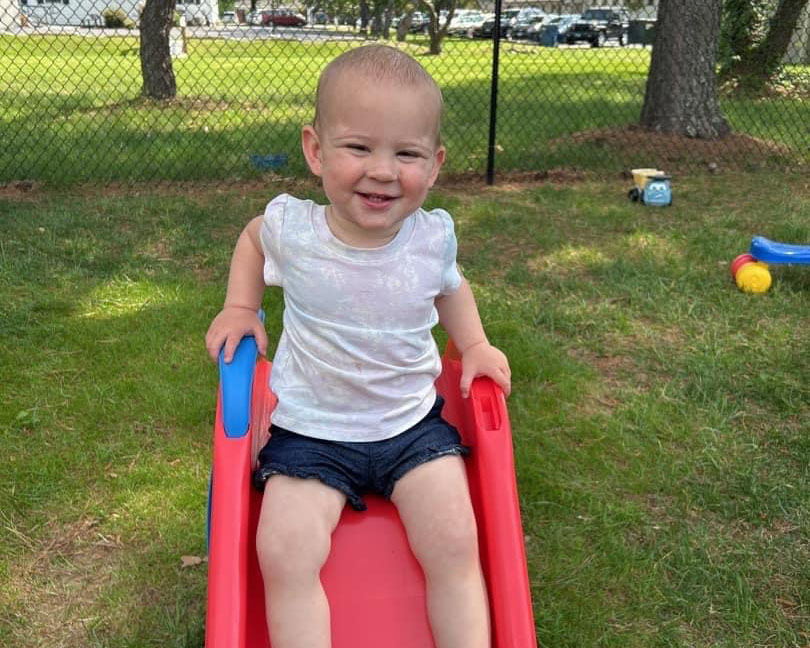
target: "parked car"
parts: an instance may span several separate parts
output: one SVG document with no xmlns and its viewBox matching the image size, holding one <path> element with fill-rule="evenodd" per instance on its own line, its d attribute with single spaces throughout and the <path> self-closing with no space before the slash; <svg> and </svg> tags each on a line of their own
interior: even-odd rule
<svg viewBox="0 0 810 648">
<path fill-rule="evenodd" d="M 411 21 L 407 32 L 416 34 L 421 33 L 427 33 L 429 29 L 429 17 L 427 14 L 420 12 L 413 12 L 411 15 Z M 407 13 L 401 16 L 393 19 L 391 26 L 395 28 L 398 27 L 399 23 L 406 18 Z"/>
<path fill-rule="evenodd" d="M 476 11 L 465 11 L 463 14 L 454 16 L 450 23 L 447 30 L 447 34 L 451 35 L 472 37 L 474 28 L 480 28 L 491 15 Z"/>
<path fill-rule="evenodd" d="M 481 26 L 473 29 L 472 37 L 479 38 L 493 38 L 495 20 L 494 16 L 484 21 Z M 502 39 L 506 37 L 511 26 L 511 20 L 519 14 L 520 9 L 507 9 L 502 11 L 500 32 Z"/>
<path fill-rule="evenodd" d="M 521 20 L 518 20 L 509 32 L 509 38 L 512 40 L 539 40 L 538 34 L 543 27 L 544 23 L 553 16 L 546 14 L 539 15 L 535 14 Z"/>
<path fill-rule="evenodd" d="M 539 41 L 545 41 L 550 39 L 545 37 L 548 34 L 555 33 L 556 43 L 562 43 L 566 42 L 566 35 L 571 26 L 580 18 L 579 14 L 568 14 L 564 15 L 555 16 L 545 23 L 539 35 Z"/>
<path fill-rule="evenodd" d="M 580 42 L 588 42 L 593 47 L 599 47 L 605 44 L 606 40 L 617 39 L 620 46 L 624 45 L 627 39 L 627 33 L 629 26 L 629 14 L 625 9 L 618 7 L 594 7 L 586 10 L 576 22 L 568 29 L 565 42 L 569 44 Z"/>
<path fill-rule="evenodd" d="M 261 11 L 261 25 L 270 25 L 292 27 L 298 27 L 308 24 L 305 17 L 291 9 L 283 8 Z"/>
<path fill-rule="evenodd" d="M 534 16 L 544 16 L 545 14 L 544 10 L 539 7 L 524 7 L 518 10 L 518 12 L 511 17 L 508 24 L 504 29 L 504 37 L 508 37 L 512 29 L 516 26 L 518 22 L 525 22 L 530 20 Z"/>
<path fill-rule="evenodd" d="M 328 14 L 323 11 L 319 10 L 312 13 L 312 20 L 313 24 L 318 25 L 325 25 L 329 24 L 330 20 Z"/>
<path fill-rule="evenodd" d="M 221 17 L 221 22 L 224 24 L 237 24 L 237 20 L 235 12 L 231 11 L 224 11 Z"/>
</svg>

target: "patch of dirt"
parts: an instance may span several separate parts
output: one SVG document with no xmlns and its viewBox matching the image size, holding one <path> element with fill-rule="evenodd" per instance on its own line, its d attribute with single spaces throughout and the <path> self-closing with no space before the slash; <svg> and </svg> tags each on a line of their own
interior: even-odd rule
<svg viewBox="0 0 810 648">
<path fill-rule="evenodd" d="M 733 168 L 745 165 L 775 161 L 785 165 L 796 163 L 796 153 L 786 146 L 770 141 L 739 133 L 733 133 L 721 139 L 708 140 L 649 130 L 637 125 L 630 125 L 622 128 L 605 128 L 589 130 L 554 139 L 550 143 L 551 151 L 567 148 L 573 144 L 591 144 L 609 151 L 619 159 L 630 160 L 644 158 L 668 163 L 667 171 L 674 168 L 693 169 L 701 166 L 711 172 L 718 172 L 724 165 Z"/>
<path fill-rule="evenodd" d="M 42 193 L 42 183 L 30 181 L 19 181 L 8 183 L 0 183 L 0 199 L 8 199 L 16 201 L 36 200 L 40 198 Z"/>
<path fill-rule="evenodd" d="M 53 524 L 50 535 L 36 541 L 27 537 L 17 530 L 15 534 L 26 547 L 19 555 L 9 573 L 10 590 L 16 594 L 20 601 L 5 614 L 10 637 L 15 645 L 43 648 L 83 648 L 88 645 L 88 629 L 99 621 L 94 615 L 95 605 L 116 571 L 122 546 L 119 538 L 106 536 L 99 531 L 97 520 L 84 516 L 69 524 Z"/>
<path fill-rule="evenodd" d="M 595 370 L 600 377 L 583 396 L 579 409 L 588 415 L 611 414 L 621 403 L 620 394 L 629 388 L 630 375 L 635 382 L 636 387 L 643 388 L 648 381 L 647 376 L 640 372 L 630 356 L 599 354 L 583 348 L 569 349 L 568 354 L 578 362 Z"/>
<path fill-rule="evenodd" d="M 465 192 L 472 188 L 479 190 L 518 191 L 524 189 L 528 186 L 543 184 L 559 184 L 563 185 L 574 184 L 587 180 L 589 176 L 585 171 L 573 167 L 571 168 L 557 168 L 532 171 L 516 171 L 506 172 L 496 171 L 495 185 L 487 185 L 484 175 L 477 172 L 449 173 L 442 173 L 436 183 L 436 187 L 450 192 L 457 191 Z"/>
<path fill-rule="evenodd" d="M 152 196 L 187 197 L 192 200 L 204 201 L 218 195 L 229 194 L 259 194 L 264 193 L 271 196 L 283 191 L 292 193 L 317 190 L 318 184 L 315 179 L 304 179 L 269 174 L 265 177 L 239 180 L 126 182 L 83 183 L 67 187 L 57 187 L 34 181 L 18 181 L 0 184 L 0 199 L 4 198 L 16 201 L 41 201 L 53 196 L 61 199 L 66 196 L 95 198 Z"/>
</svg>

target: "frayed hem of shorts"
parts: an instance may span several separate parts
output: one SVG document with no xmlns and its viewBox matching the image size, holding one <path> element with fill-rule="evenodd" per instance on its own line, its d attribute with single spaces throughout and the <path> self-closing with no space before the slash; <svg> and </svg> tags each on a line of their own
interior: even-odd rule
<svg viewBox="0 0 810 648">
<path fill-rule="evenodd" d="M 253 487 L 260 491 L 264 490 L 268 479 L 272 476 L 277 474 L 300 479 L 316 479 L 322 483 L 344 494 L 350 506 L 357 511 L 365 511 L 367 507 L 362 498 L 357 495 L 346 488 L 346 486 L 337 481 L 325 478 L 316 472 L 297 469 L 291 469 L 282 465 L 272 464 L 267 464 L 255 470 L 252 476 Z"/>
<path fill-rule="evenodd" d="M 419 466 L 434 460 L 447 456 L 456 456 L 467 457 L 470 453 L 472 449 L 468 446 L 459 444 L 437 452 L 433 451 L 424 454 L 409 462 L 400 468 L 395 474 L 382 494 L 385 499 L 390 500 L 392 494 L 397 482 L 409 472 Z"/>
</svg>

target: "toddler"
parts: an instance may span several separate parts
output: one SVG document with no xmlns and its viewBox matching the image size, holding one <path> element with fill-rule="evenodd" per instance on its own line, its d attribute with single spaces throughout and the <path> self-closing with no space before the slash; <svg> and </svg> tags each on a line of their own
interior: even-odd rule
<svg viewBox="0 0 810 648">
<path fill-rule="evenodd" d="M 510 372 L 506 357 L 487 341 L 471 290 L 456 266 L 456 241 L 451 217 L 443 210 L 424 211 L 421 207 L 446 157 L 439 133 L 443 97 L 436 83 L 415 60 L 395 48 L 373 45 L 347 51 L 328 64 L 319 78 L 314 122 L 302 129 L 302 149 L 310 170 L 320 178 L 329 203 L 325 206 L 281 194 L 242 231 L 233 255 L 224 307 L 211 324 L 205 342 L 214 361 L 222 348 L 227 363 L 243 335 L 254 335 L 261 353 L 267 353 L 267 336 L 257 315 L 266 285 L 283 287 L 283 329 L 274 359 L 270 386 L 278 399 L 267 445 L 261 450 L 253 484 L 264 491 L 256 544 L 266 592 L 268 626 L 273 648 L 318 648 L 330 646 L 329 607 L 318 575 L 330 551 L 330 538 L 345 504 L 363 510 L 363 492 L 376 492 L 391 500 L 398 510 L 413 551 L 425 572 L 429 619 L 437 648 L 490 648 L 487 596 L 478 557 L 477 532 L 464 469 L 465 448 L 456 430 L 441 418 L 442 401 L 433 387 L 442 363 L 430 330 L 440 322 L 462 354 L 461 392 L 466 398 L 475 375 L 489 375 L 509 394 Z"/>
</svg>

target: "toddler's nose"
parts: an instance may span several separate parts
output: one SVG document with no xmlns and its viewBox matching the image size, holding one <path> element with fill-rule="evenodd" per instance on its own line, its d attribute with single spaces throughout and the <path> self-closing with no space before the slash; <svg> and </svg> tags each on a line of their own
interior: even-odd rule
<svg viewBox="0 0 810 648">
<path fill-rule="evenodd" d="M 393 181 L 397 178 L 395 160 L 390 156 L 381 154 L 370 156 L 367 174 L 369 177 L 379 181 Z"/>
</svg>

